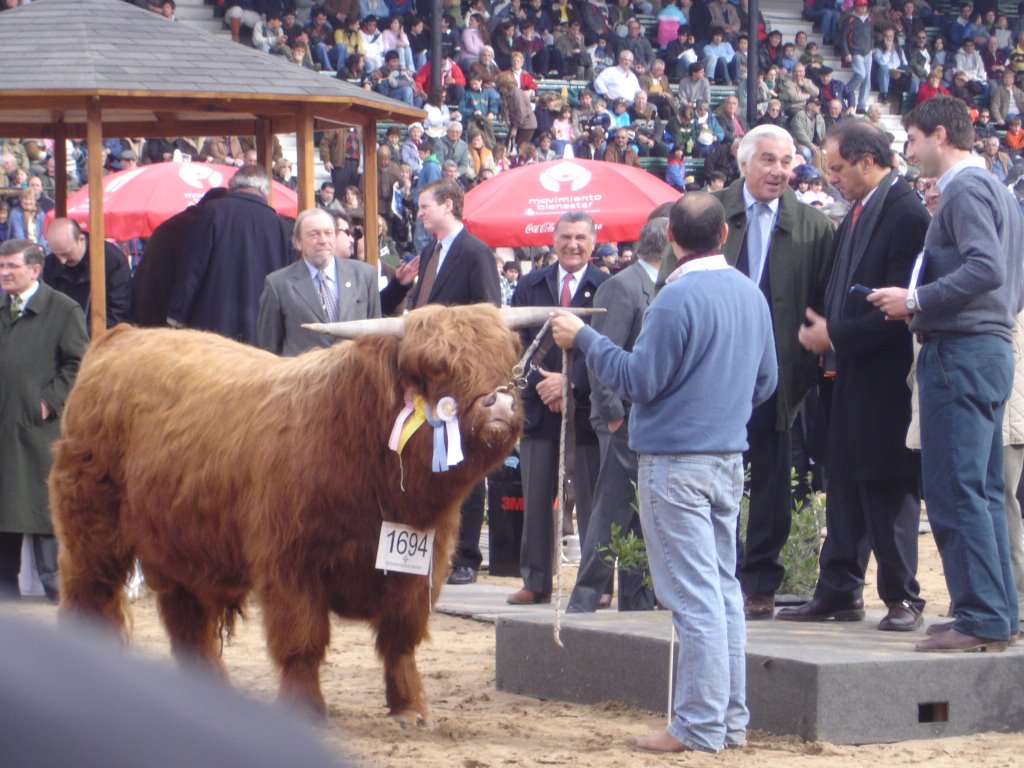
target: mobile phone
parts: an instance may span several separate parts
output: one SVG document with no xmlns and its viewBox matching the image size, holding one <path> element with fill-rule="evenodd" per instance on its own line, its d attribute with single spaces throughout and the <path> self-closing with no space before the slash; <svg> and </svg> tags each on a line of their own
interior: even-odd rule
<svg viewBox="0 0 1024 768">
<path fill-rule="evenodd" d="M 861 284 L 855 284 L 850 287 L 849 291 L 849 295 L 860 295 L 865 297 L 871 293 L 872 293 L 874 289 L 865 286 Z"/>
</svg>

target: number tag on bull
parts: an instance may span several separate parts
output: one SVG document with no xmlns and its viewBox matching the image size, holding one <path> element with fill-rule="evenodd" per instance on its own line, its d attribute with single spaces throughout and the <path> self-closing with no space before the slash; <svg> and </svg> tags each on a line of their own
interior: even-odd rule
<svg viewBox="0 0 1024 768">
<path fill-rule="evenodd" d="M 421 575 L 428 575 L 430 571 L 434 536 L 434 530 L 421 531 L 409 526 L 384 521 L 382 524 L 375 567 L 386 572 L 395 571 Z"/>
</svg>

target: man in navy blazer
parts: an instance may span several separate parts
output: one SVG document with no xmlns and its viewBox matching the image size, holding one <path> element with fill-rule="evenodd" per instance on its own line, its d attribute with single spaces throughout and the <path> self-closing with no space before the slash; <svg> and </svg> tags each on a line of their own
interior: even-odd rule
<svg viewBox="0 0 1024 768">
<path fill-rule="evenodd" d="M 501 291 L 493 252 L 487 245 L 467 231 L 462 224 L 464 192 L 456 182 L 442 179 L 426 185 L 419 195 L 418 216 L 424 228 L 435 239 L 420 253 L 418 278 L 409 298 L 410 309 L 429 304 L 460 305 L 488 302 L 497 307 L 501 306 Z M 458 585 L 473 583 L 482 561 L 479 542 L 482 525 L 485 490 L 481 481 L 463 503 L 458 547 L 453 556 L 452 569 L 447 583 Z"/>
<path fill-rule="evenodd" d="M 525 513 L 520 560 L 524 587 L 507 598 L 509 604 L 524 605 L 550 601 L 553 572 L 553 526 L 551 515 L 557 488 L 562 397 L 562 352 L 553 347 L 544 358 L 540 372 L 531 374 L 523 394 L 524 430 L 520 445 Z M 558 262 L 534 271 L 521 278 L 512 299 L 512 306 L 557 306 L 592 307 L 597 287 L 609 277 L 590 263 L 596 240 L 596 226 L 588 215 L 579 211 L 563 214 L 556 224 L 553 243 Z M 590 422 L 590 384 L 583 355 L 576 355 L 571 373 L 571 387 L 575 410 L 576 447 L 574 489 L 580 541 L 585 541 L 594 484 L 599 470 L 600 456 L 596 436 Z M 521 333 L 524 349 L 531 343 L 540 328 L 531 328 Z"/>
<path fill-rule="evenodd" d="M 501 293 L 493 252 L 485 243 L 468 232 L 461 223 L 464 193 L 457 183 L 442 179 L 427 185 L 420 194 L 418 216 L 427 232 L 436 238 L 420 253 L 420 268 L 417 283 L 410 295 L 409 306 L 413 308 L 427 304 L 461 305 L 485 302 L 501 306 Z M 433 279 L 428 280 L 427 273 L 432 265 L 431 260 L 438 245 L 440 249 L 439 257 L 433 264 Z M 428 293 L 420 297 L 425 285 Z"/>
<path fill-rule="evenodd" d="M 341 339 L 303 328 L 303 324 L 376 318 L 381 316 L 381 302 L 376 269 L 367 263 L 349 258 L 352 244 L 351 235 L 347 228 L 336 228 L 334 216 L 318 207 L 301 212 L 296 220 L 292 243 L 301 256 L 301 260 L 268 275 L 260 298 L 257 325 L 257 346 L 280 355 L 293 356 L 309 349 L 329 346 Z M 333 293 L 335 309 L 330 318 L 316 281 L 319 270 L 323 270 Z M 341 240 L 341 249 L 336 247 L 336 240 Z"/>
</svg>

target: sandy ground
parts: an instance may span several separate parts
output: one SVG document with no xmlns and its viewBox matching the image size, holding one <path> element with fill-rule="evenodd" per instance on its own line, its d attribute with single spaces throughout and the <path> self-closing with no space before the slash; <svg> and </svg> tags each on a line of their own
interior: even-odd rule
<svg viewBox="0 0 1024 768">
<path fill-rule="evenodd" d="M 649 756 L 630 750 L 630 738 L 662 728 L 664 716 L 613 703 L 591 706 L 537 700 L 496 691 L 494 663 L 495 638 L 494 625 L 436 614 L 432 620 L 432 640 L 421 647 L 418 658 L 431 703 L 434 727 L 403 729 L 386 715 L 381 668 L 375 657 L 370 632 L 363 624 L 334 620 L 332 644 L 322 675 L 329 712 L 327 727 L 316 732 L 333 749 L 361 766 L 397 768 L 481 768 L 551 766 L 589 766 L 600 768 L 678 763 L 700 766 L 819 766 L 908 765 L 993 767 L 1024 764 L 1024 734 L 984 734 L 971 737 L 856 747 L 811 743 L 753 732 L 748 749 L 719 755 Z M 223 653 L 232 681 L 246 695 L 270 701 L 275 694 L 276 676 L 265 654 L 258 610 L 253 607 L 248 623 L 242 624 Z M 134 606 L 133 650 L 141 655 L 169 658 L 168 643 L 156 615 L 155 600 L 146 592 Z M 921 582 L 929 613 L 937 615 L 946 609 L 947 597 L 939 561 L 930 535 L 921 536 Z M 47 623 L 54 620 L 54 607 L 38 601 L 26 601 L 10 610 Z M 482 577 L 488 581 L 517 589 L 517 579 Z M 564 572 L 568 585 L 576 575 L 571 567 Z M 865 595 L 874 598 L 873 577 Z"/>
</svg>

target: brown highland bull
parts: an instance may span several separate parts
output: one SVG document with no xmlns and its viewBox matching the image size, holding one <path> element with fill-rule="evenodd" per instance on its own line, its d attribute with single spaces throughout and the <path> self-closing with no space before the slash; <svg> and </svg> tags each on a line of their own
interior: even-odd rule
<svg viewBox="0 0 1024 768">
<path fill-rule="evenodd" d="M 427 702 L 413 654 L 426 635 L 430 607 L 438 598 L 458 531 L 460 503 L 472 487 L 507 456 L 521 432 L 519 400 L 506 389 L 520 346 L 493 306 L 445 308 L 428 306 L 399 319 L 371 321 L 370 329 L 385 328 L 395 335 L 374 334 L 293 358 L 281 358 L 213 334 L 179 330 L 141 330 L 119 325 L 95 343 L 86 356 L 67 404 L 50 483 L 52 511 L 60 544 L 61 612 L 99 616 L 125 635 L 124 581 L 136 556 L 153 591 L 175 655 L 226 674 L 219 656 L 219 628 L 241 611 L 250 590 L 261 602 L 270 655 L 280 671 L 280 696 L 326 712 L 318 674 L 330 636 L 329 613 L 368 621 L 375 632 L 391 714 L 416 719 L 427 717 Z M 407 391 L 423 395 L 431 406 L 443 397 L 455 398 L 465 460 L 444 472 L 432 472 L 434 429 L 427 424 L 415 432 L 399 457 L 386 443 Z M 382 520 L 435 531 L 432 577 L 376 570 L 375 561 Z"/>
</svg>

